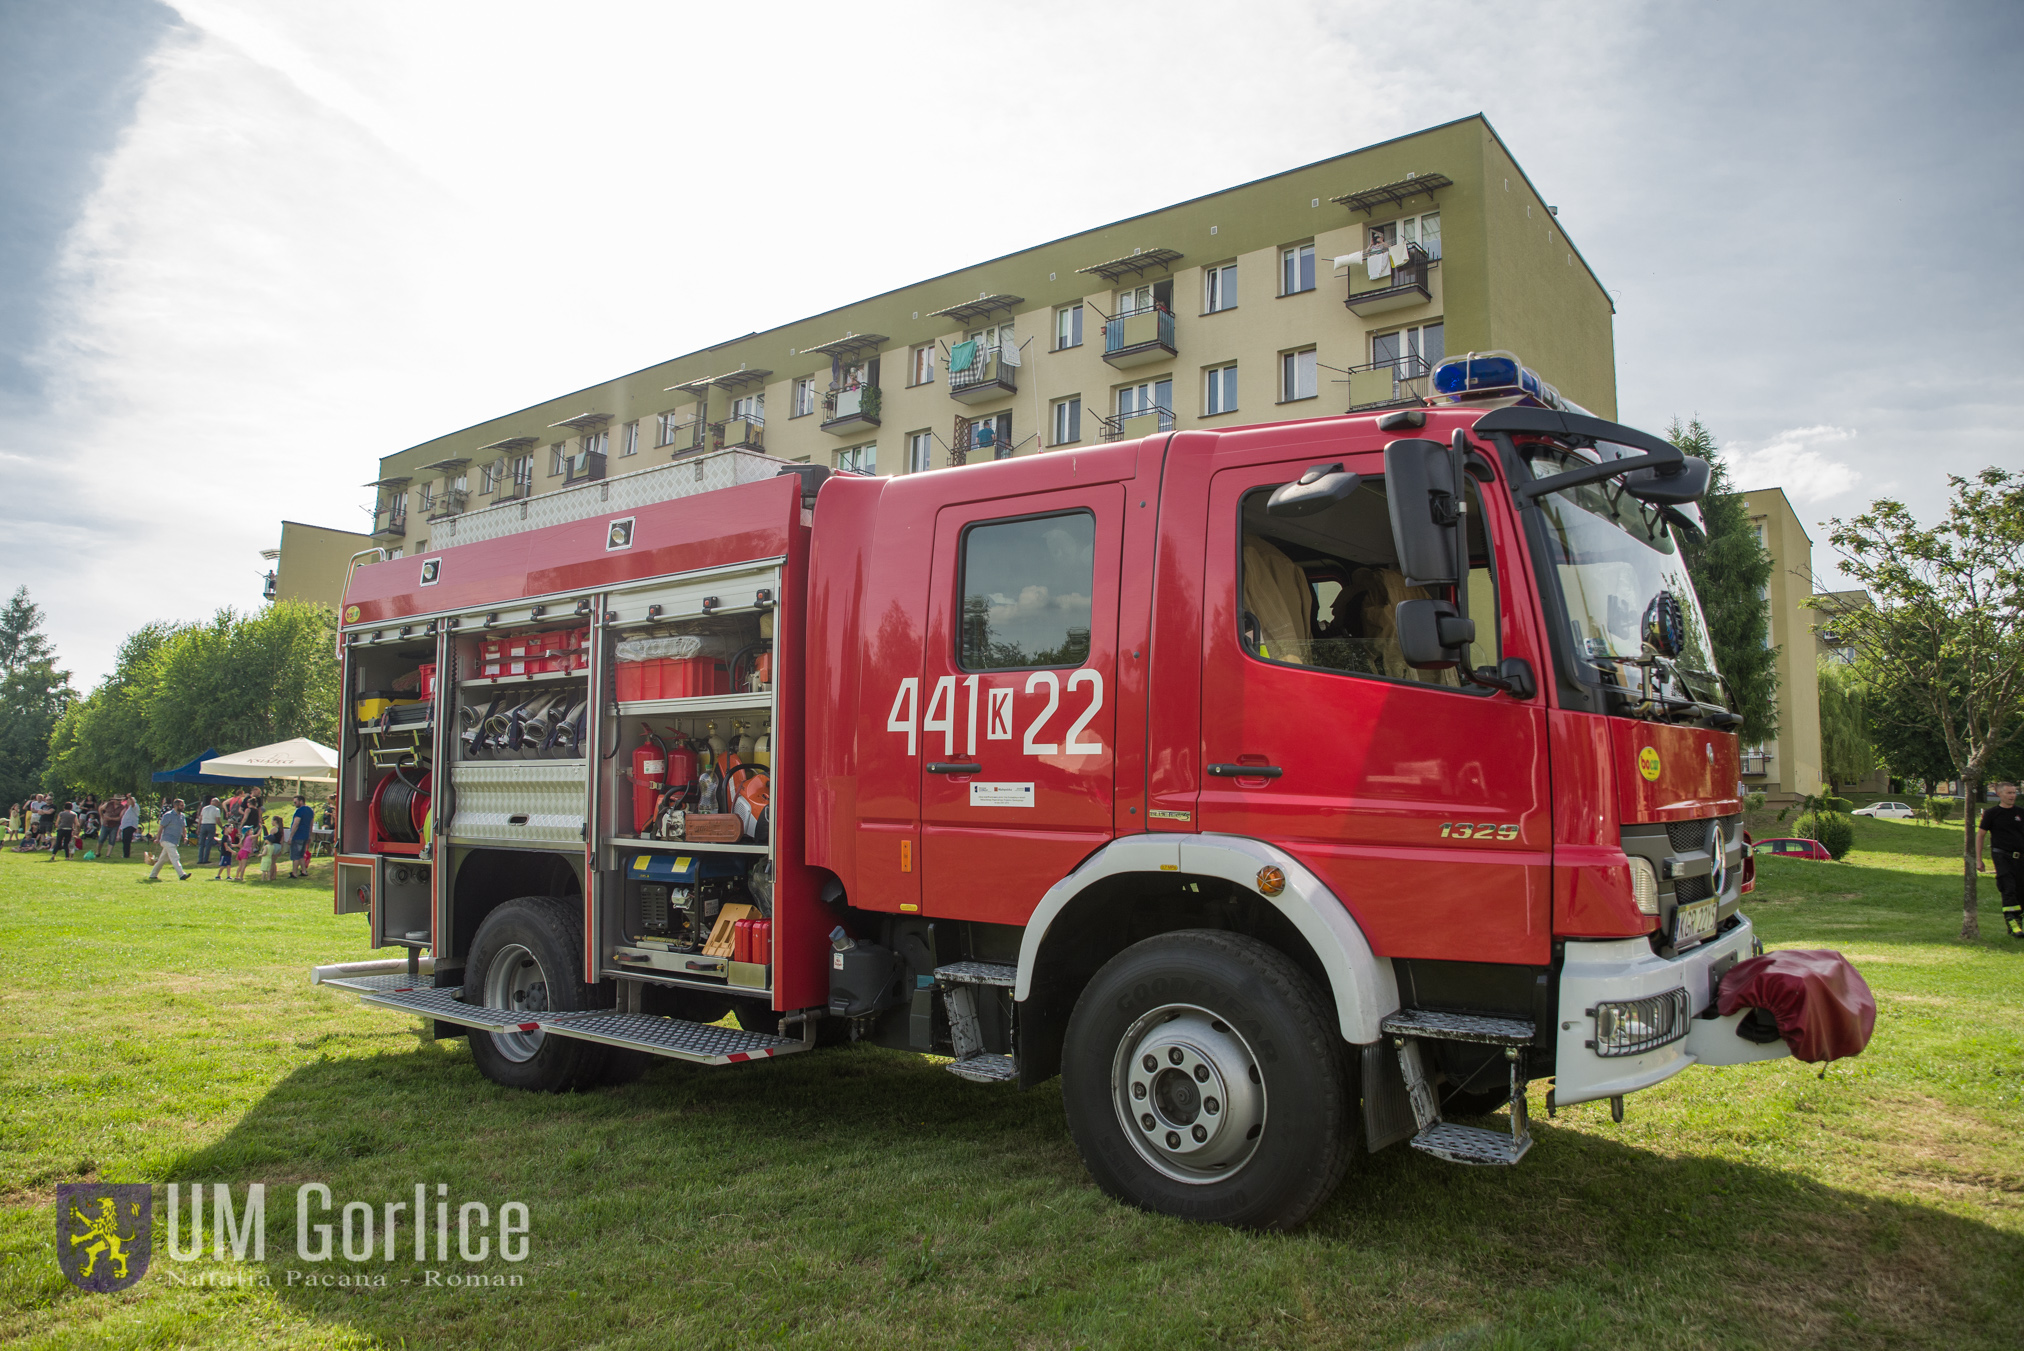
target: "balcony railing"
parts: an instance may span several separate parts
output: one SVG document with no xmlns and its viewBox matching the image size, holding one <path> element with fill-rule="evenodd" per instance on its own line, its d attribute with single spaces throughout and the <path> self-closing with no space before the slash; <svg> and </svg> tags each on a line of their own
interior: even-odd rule
<svg viewBox="0 0 2024 1351">
<path fill-rule="evenodd" d="M 837 435 L 848 435 L 877 428 L 880 424 L 882 392 L 876 385 L 864 385 L 851 388 L 831 391 L 824 396 L 824 419 L 820 426 L 824 432 Z"/>
<path fill-rule="evenodd" d="M 730 418 L 711 427 L 717 435 L 717 445 L 721 448 L 733 448 L 742 447 L 759 450 L 763 444 L 763 419 L 758 417 Z"/>
<path fill-rule="evenodd" d="M 1361 263 L 1353 263 L 1347 268 L 1348 281 L 1347 308 L 1361 317 L 1430 302 L 1431 295 L 1428 277 L 1430 261 L 1426 252 L 1419 244 L 1406 244 L 1407 262 L 1390 266 L 1388 274 L 1377 278 L 1371 278 L 1369 256 Z"/>
<path fill-rule="evenodd" d="M 1740 773 L 1745 776 L 1757 777 L 1768 775 L 1771 756 L 1768 752 L 1750 752 L 1740 755 Z"/>
<path fill-rule="evenodd" d="M 1420 355 L 1410 354 L 1401 357 L 1350 368 L 1345 373 L 1349 391 L 1349 405 L 1346 411 L 1352 413 L 1404 406 L 1417 406 L 1425 402 L 1432 367 Z"/>
<path fill-rule="evenodd" d="M 406 525 L 406 511 L 404 507 L 397 511 L 382 511 L 375 514 L 373 534 L 404 537 Z"/>
<path fill-rule="evenodd" d="M 503 479 L 494 490 L 494 501 L 499 502 L 524 499 L 532 495 L 532 477 Z"/>
<path fill-rule="evenodd" d="M 270 569 L 264 574 L 263 585 L 263 598 L 269 600 L 275 599 L 278 588 L 278 578 L 276 570 Z"/>
<path fill-rule="evenodd" d="M 962 370 L 955 369 L 957 357 L 952 354 L 948 376 L 948 389 L 951 397 L 966 403 L 983 402 L 1016 392 L 1017 358 L 1007 364 L 999 347 L 975 346 L 970 360 Z M 958 344 L 956 351 L 969 344 Z"/>
<path fill-rule="evenodd" d="M 1151 308 L 1118 315 L 1104 323 L 1104 360 L 1118 368 L 1128 368 L 1167 359 L 1176 355 L 1174 315 L 1161 305 Z"/>
<path fill-rule="evenodd" d="M 468 492 L 461 489 L 448 489 L 435 498 L 433 505 L 425 509 L 427 519 L 434 521 L 462 513 L 466 508 L 468 500 Z"/>
<path fill-rule="evenodd" d="M 568 460 L 565 475 L 565 486 L 581 482 L 599 480 L 605 478 L 607 455 L 601 452 L 580 451 Z"/>
<path fill-rule="evenodd" d="M 1173 411 L 1161 405 L 1151 405 L 1130 413 L 1113 416 L 1095 415 L 1102 428 L 1099 440 L 1106 442 L 1137 438 L 1172 430 L 1174 425 Z"/>
</svg>

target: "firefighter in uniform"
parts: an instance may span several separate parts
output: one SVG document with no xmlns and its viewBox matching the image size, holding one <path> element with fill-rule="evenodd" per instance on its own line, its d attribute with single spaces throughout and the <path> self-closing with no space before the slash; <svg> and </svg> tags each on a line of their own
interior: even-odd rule
<svg viewBox="0 0 2024 1351">
<path fill-rule="evenodd" d="M 2018 785 L 2006 781 L 1998 786 L 1998 804 L 1985 809 L 1979 822 L 1980 868 L 1987 869 L 1993 853 L 1995 877 L 2000 896 L 2005 923 L 2012 937 L 2024 939 L 2024 900 L 2020 900 L 2020 881 L 2024 881 L 2024 809 L 2018 806 Z"/>
</svg>

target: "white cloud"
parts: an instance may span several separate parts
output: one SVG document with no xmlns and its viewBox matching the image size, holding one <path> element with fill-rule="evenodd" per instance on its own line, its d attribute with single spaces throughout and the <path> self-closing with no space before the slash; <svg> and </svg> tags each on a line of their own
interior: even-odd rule
<svg viewBox="0 0 2024 1351">
<path fill-rule="evenodd" d="M 1730 470 L 1733 481 L 1743 490 L 1779 486 L 1797 503 L 1812 503 L 1849 493 L 1864 477 L 1847 459 L 1846 445 L 1858 435 L 1853 428 L 1830 425 L 1817 425 L 1785 430 L 1758 444 L 1735 443 L 1720 451 Z"/>
</svg>

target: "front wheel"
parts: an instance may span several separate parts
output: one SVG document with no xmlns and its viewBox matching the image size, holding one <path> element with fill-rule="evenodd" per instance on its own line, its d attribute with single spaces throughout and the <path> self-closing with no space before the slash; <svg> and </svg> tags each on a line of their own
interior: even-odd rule
<svg viewBox="0 0 2024 1351">
<path fill-rule="evenodd" d="M 1086 1166 L 1107 1193 L 1151 1211 L 1248 1228 L 1289 1229 L 1303 1222 L 1331 1194 L 1346 1167 L 1351 1109 L 1345 1053 L 1331 1012 L 1313 981 L 1283 954 L 1256 939 L 1220 931 L 1194 930 L 1163 934 L 1130 947 L 1103 967 L 1078 999 L 1064 1045 L 1062 1078 L 1067 1119 Z"/>
</svg>

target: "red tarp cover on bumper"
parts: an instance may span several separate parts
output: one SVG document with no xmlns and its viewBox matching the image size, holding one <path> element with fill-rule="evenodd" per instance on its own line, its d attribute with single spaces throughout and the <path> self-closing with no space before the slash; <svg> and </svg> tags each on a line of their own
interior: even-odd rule
<svg viewBox="0 0 2024 1351">
<path fill-rule="evenodd" d="M 1718 1012 L 1725 1017 L 1747 1007 L 1768 1010 L 1795 1059 L 1817 1063 L 1857 1055 L 1868 1043 L 1877 1017 L 1873 993 L 1855 968 L 1837 952 L 1826 950 L 1779 950 L 1737 963 L 1723 976 L 1718 993 Z"/>
</svg>

